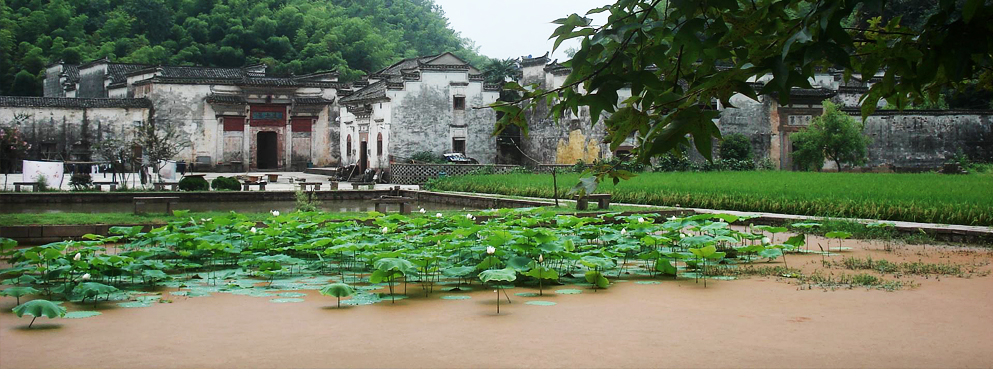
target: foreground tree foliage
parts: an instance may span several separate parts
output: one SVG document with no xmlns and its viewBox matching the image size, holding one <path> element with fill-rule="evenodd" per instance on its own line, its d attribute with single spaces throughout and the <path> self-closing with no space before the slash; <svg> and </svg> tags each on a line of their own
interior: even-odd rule
<svg viewBox="0 0 993 369">
<path fill-rule="evenodd" d="M 837 168 L 841 171 L 843 163 L 852 166 L 865 164 L 868 152 L 867 148 L 872 139 L 862 134 L 863 125 L 845 113 L 839 110 L 837 106 L 829 101 L 824 101 L 825 111 L 823 115 L 814 118 L 809 126 L 805 129 L 792 135 L 791 138 L 794 146 L 793 159 L 798 168 L 805 170 L 819 170 L 823 167 L 825 158 L 835 162 Z"/>
<path fill-rule="evenodd" d="M 462 38 L 450 28 L 442 10 L 431 0 L 321 1 L 293 0 L 227 1 L 164 0 L 52 1 L 0 0 L 0 82 L 0 91 L 4 94 L 41 95 L 40 79 L 46 64 L 60 60 L 71 64 L 107 57 L 120 62 L 237 67 L 253 63 L 267 63 L 275 73 L 302 73 L 337 69 L 345 79 L 357 77 L 363 71 L 377 70 L 401 58 L 451 51 L 479 66 L 486 59 L 476 55 L 471 41 Z M 26 77 L 35 77 L 34 83 L 27 83 Z"/>
<path fill-rule="evenodd" d="M 546 90 L 510 83 L 507 87 L 523 93 L 523 98 L 513 103 L 498 103 L 493 107 L 504 114 L 497 124 L 497 132 L 515 125 L 526 131 L 525 111 L 547 103 L 556 118 L 586 106 L 594 123 L 604 114 L 612 151 L 631 136 L 639 143 L 633 153 L 643 162 L 685 146 L 695 146 L 700 153 L 710 159 L 713 138 L 722 138 L 714 119 L 718 117 L 716 102 L 731 108 L 730 97 L 738 93 L 755 99 L 760 95 L 775 95 L 783 105 L 788 103 L 791 87 L 811 88 L 807 79 L 825 68 L 842 68 L 846 78 L 877 76 L 881 77 L 862 98 L 863 116 L 873 113 L 880 98 L 902 107 L 911 102 L 937 101 L 937 95 L 943 87 L 971 84 L 988 90 L 993 82 L 993 22 L 993 4 L 983 0 L 952 1 L 942 0 L 924 12 L 930 15 L 910 27 L 903 25 L 900 16 L 889 17 L 884 23 L 881 15 L 891 14 L 887 6 L 903 6 L 909 1 L 859 0 L 817 1 L 795 0 L 776 1 L 770 0 L 618 0 L 614 4 L 590 10 L 586 15 L 607 13 L 607 23 L 598 26 L 585 16 L 574 14 L 554 21 L 560 25 L 553 34 L 556 46 L 568 39 L 581 38 L 581 47 L 566 64 L 573 71 L 560 89 Z M 630 86 L 632 97 L 619 102 L 617 90 Z M 758 92 L 748 83 L 764 77 L 769 80 Z M 628 175 L 611 171 L 598 174 L 620 180 Z"/>
</svg>

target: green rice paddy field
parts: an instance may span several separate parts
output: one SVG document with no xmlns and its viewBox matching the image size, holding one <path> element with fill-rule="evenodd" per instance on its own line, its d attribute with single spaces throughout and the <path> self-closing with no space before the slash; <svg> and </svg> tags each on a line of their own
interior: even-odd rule
<svg viewBox="0 0 993 369">
<path fill-rule="evenodd" d="M 643 173 L 616 186 L 611 183 L 602 183 L 596 192 L 613 194 L 614 202 L 632 203 L 745 211 L 755 211 L 805 215 L 849 217 L 971 225 L 993 226 L 993 174 L 949 175 L 930 173 L 908 174 L 886 173 L 835 173 L 768 171 L 746 172 L 687 172 Z M 496 174 L 441 178 L 428 186 L 433 190 L 473 192 L 549 198 L 553 197 L 553 180 L 551 175 L 527 174 Z M 560 197 L 578 182 L 579 174 L 558 174 L 558 187 Z"/>
</svg>

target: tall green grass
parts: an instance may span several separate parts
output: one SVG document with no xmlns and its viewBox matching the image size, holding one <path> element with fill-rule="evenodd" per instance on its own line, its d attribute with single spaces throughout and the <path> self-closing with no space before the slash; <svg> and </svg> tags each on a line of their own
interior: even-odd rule
<svg viewBox="0 0 993 369">
<path fill-rule="evenodd" d="M 780 213 L 820 216 L 852 217 L 923 222 L 993 226 L 993 176 L 973 175 L 848 173 L 829 173 L 773 171 L 747 172 L 699 172 L 645 173 L 615 186 L 610 183 L 601 184 L 598 192 L 612 193 L 615 202 Z M 447 177 L 431 183 L 431 188 L 439 190 L 474 192 L 550 198 L 553 194 L 552 175 L 522 174 Z M 558 176 L 560 196 L 578 181 L 578 174 L 563 174 Z"/>
</svg>

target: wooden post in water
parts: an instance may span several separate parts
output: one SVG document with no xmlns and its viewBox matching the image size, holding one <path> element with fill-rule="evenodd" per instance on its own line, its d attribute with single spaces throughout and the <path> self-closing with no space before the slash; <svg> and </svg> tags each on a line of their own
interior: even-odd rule
<svg viewBox="0 0 993 369">
<path fill-rule="evenodd" d="M 553 195 L 556 207 L 559 207 L 559 203 L 557 193 L 557 180 L 556 173 L 557 169 L 553 166 L 553 172 L 552 170 L 553 180 Z"/>
</svg>

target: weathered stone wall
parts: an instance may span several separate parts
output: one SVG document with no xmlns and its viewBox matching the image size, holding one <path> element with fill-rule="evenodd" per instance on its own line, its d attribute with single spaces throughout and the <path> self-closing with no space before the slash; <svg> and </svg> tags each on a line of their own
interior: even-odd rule
<svg viewBox="0 0 993 369">
<path fill-rule="evenodd" d="M 928 170 L 938 168 L 960 150 L 975 161 L 993 162 L 993 111 L 877 111 L 877 114 L 870 116 L 865 123 L 864 133 L 873 139 L 869 149 L 868 166 L 873 167 L 891 165 L 897 170 Z M 852 111 L 856 119 L 860 119 L 858 112 Z"/>
<path fill-rule="evenodd" d="M 209 156 L 212 163 L 216 163 L 223 156 L 223 152 L 218 152 L 223 146 L 217 144 L 223 140 L 223 134 L 212 107 L 204 100 L 211 92 L 211 85 L 156 84 L 147 96 L 152 102 L 155 109 L 154 114 L 157 124 L 167 124 L 175 126 L 185 133 L 190 143 L 174 159 L 189 162 L 195 162 L 198 156 Z"/>
<path fill-rule="evenodd" d="M 738 133 L 748 137 L 751 143 L 753 152 L 753 158 L 758 161 L 770 157 L 772 138 L 772 125 L 770 121 L 771 99 L 761 98 L 758 102 L 742 95 L 735 95 L 729 100 L 736 108 L 727 108 L 722 111 L 718 125 L 723 135 Z M 715 154 L 717 151 L 717 145 L 715 145 Z"/>
<path fill-rule="evenodd" d="M 66 108 L 36 107 L 0 107 L 0 122 L 8 123 L 20 120 L 20 129 L 25 135 L 31 147 L 28 153 L 28 159 L 77 160 L 92 160 L 92 148 L 105 137 L 131 134 L 133 123 L 148 119 L 149 109 L 139 108 Z"/>
<path fill-rule="evenodd" d="M 105 79 L 107 71 L 107 65 L 104 63 L 98 63 L 86 68 L 80 68 L 79 73 L 79 79 L 78 88 L 76 93 L 76 97 L 93 98 L 104 98 L 108 97 L 105 85 Z"/>
<path fill-rule="evenodd" d="M 464 135 L 466 143 L 466 155 L 477 160 L 482 164 L 490 164 L 496 161 L 496 138 L 491 134 L 496 120 L 493 109 L 473 109 L 473 107 L 483 107 L 495 101 L 498 96 L 497 92 L 483 91 L 481 82 L 472 82 L 464 86 L 451 84 L 460 84 L 467 81 L 467 73 L 463 72 L 456 73 L 448 72 L 443 73 L 423 72 L 420 81 L 407 81 L 403 91 L 387 91 L 391 96 L 391 113 L 387 146 L 390 154 L 396 160 L 406 159 L 421 151 L 430 151 L 439 157 L 444 153 L 452 151 L 452 138 Z M 465 111 L 454 111 L 453 106 L 453 98 L 454 94 L 465 95 Z M 376 136 L 370 132 L 370 148 L 374 150 Z"/>
</svg>

